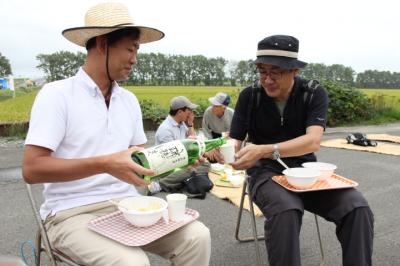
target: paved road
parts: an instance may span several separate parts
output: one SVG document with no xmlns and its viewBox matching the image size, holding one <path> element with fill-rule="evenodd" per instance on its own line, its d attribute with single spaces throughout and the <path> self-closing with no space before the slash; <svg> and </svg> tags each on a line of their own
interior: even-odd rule
<svg viewBox="0 0 400 266">
<path fill-rule="evenodd" d="M 399 157 L 380 154 L 329 148 L 322 148 L 317 154 L 320 161 L 331 162 L 339 166 L 338 173 L 360 182 L 359 190 L 363 192 L 370 204 L 375 216 L 375 237 L 373 261 L 375 265 L 400 265 L 400 204 Z M 18 256 L 20 244 L 26 240 L 33 239 L 36 227 L 25 190 L 25 186 L 21 179 L 20 161 L 22 152 L 20 147 L 14 148 L 4 144 L 0 146 L 0 194 L 1 210 L 0 223 L 1 227 L 0 248 L 0 254 Z M 201 215 L 199 219 L 210 228 L 212 237 L 212 252 L 211 265 L 254 265 L 254 248 L 253 243 L 238 243 L 234 238 L 234 231 L 238 209 L 228 202 L 219 199 L 209 194 L 205 200 L 198 200 L 192 199 L 188 201 L 188 206 L 199 211 Z M 307 212 L 304 218 L 301 236 L 301 256 L 303 265 L 318 265 L 320 258 L 313 217 Z M 320 219 L 323 240 L 326 256 L 326 265 L 341 265 L 341 250 L 334 233 L 334 225 L 324 220 Z M 344 137 L 350 132 L 381 133 L 400 135 L 400 123 L 388 126 L 328 129 L 324 138 Z M 242 225 L 243 233 L 250 234 L 250 222 L 246 212 Z M 154 255 L 150 255 L 151 265 L 168 265 L 164 260 Z M 264 263 L 268 266 L 265 244 L 261 243 L 261 247 Z M 39 200 L 41 191 L 41 185 L 35 185 L 34 190 L 35 195 Z M 257 225 L 260 233 L 263 229 L 263 218 L 257 218 Z M 166 197 L 162 193 L 160 197 Z"/>
</svg>

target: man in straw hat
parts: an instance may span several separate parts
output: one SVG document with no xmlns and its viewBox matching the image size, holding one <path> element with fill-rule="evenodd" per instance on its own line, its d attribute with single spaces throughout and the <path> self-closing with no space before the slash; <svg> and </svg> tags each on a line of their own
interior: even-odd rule
<svg viewBox="0 0 400 266">
<path fill-rule="evenodd" d="M 336 224 L 336 234 L 342 246 L 343 265 L 371 265 L 373 238 L 373 215 L 366 201 L 360 192 L 353 188 L 300 193 L 295 193 L 284 188 L 271 180 L 272 176 L 281 175 L 284 167 L 280 159 L 289 167 L 301 167 L 302 163 L 316 161 L 315 151 L 319 149 L 322 136 L 326 125 L 328 99 L 326 90 L 315 81 L 310 82 L 298 76 L 300 68 L 306 67 L 306 63 L 297 59 L 299 46 L 298 40 L 292 36 L 274 35 L 261 40 L 258 44 L 257 57 L 255 62 L 259 76 L 259 81 L 243 90 L 240 94 L 236 106 L 229 136 L 237 140 L 236 161 L 231 165 L 237 169 L 246 169 L 249 176 L 249 186 L 252 197 L 265 216 L 265 237 L 270 265 L 300 265 L 299 237 L 304 209 L 312 212 Z M 239 150 L 247 134 L 253 145 L 248 145 Z"/>
<path fill-rule="evenodd" d="M 163 32 L 153 28 L 135 25 L 125 6 L 118 3 L 103 3 L 90 8 L 86 13 L 85 26 L 67 29 L 62 33 L 68 40 L 87 49 L 87 59 L 74 77 L 46 84 L 36 98 L 32 109 L 29 132 L 26 139 L 23 163 L 23 176 L 27 183 L 44 183 L 44 201 L 40 211 L 45 222 L 52 247 L 64 253 L 78 263 L 85 265 L 150 265 L 145 251 L 155 253 L 170 260 L 173 265 L 208 265 L 210 256 L 210 231 L 202 223 L 195 221 L 149 244 L 139 247 L 129 247 L 95 233 L 87 228 L 87 223 L 94 218 L 113 212 L 117 208 L 107 200 L 139 195 L 134 187 L 148 184 L 134 173 L 150 175 L 155 173 L 131 161 L 130 155 L 139 149 L 147 141 L 143 128 L 141 111 L 136 97 L 128 91 L 120 87 L 116 81 L 127 79 L 132 67 L 137 62 L 137 54 L 140 44 L 156 41 L 164 37 Z"/>
</svg>

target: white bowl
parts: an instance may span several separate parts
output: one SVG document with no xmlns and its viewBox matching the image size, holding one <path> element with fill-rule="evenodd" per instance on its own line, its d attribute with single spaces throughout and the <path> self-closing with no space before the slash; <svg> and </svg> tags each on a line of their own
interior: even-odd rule
<svg viewBox="0 0 400 266">
<path fill-rule="evenodd" d="M 321 174 L 318 178 L 318 180 L 324 180 L 332 175 L 337 168 L 337 166 L 333 164 L 329 163 L 319 162 L 308 162 L 302 164 L 303 167 L 308 168 L 319 170 L 321 173 Z"/>
<path fill-rule="evenodd" d="M 217 172 L 224 172 L 225 167 L 224 166 L 223 164 L 215 163 L 214 163 L 209 166 L 211 166 L 211 170 Z"/>
<path fill-rule="evenodd" d="M 230 175 L 229 174 L 228 179 L 232 185 L 237 186 L 241 186 L 244 181 L 244 176 L 240 175 Z"/>
<path fill-rule="evenodd" d="M 124 199 L 119 202 L 119 209 L 123 214 L 126 220 L 132 224 L 139 227 L 145 227 L 150 226 L 158 222 L 158 220 L 162 217 L 168 221 L 166 216 L 168 212 L 167 209 L 168 205 L 166 201 L 162 199 L 157 197 L 145 196 L 138 196 L 136 197 L 129 197 Z"/>
<path fill-rule="evenodd" d="M 297 188 L 304 189 L 309 188 L 313 185 L 314 185 L 317 180 L 317 178 L 321 173 L 320 171 L 313 169 L 309 168 L 297 167 L 298 168 L 293 168 L 285 169 L 282 173 L 286 176 L 288 183 Z"/>
</svg>

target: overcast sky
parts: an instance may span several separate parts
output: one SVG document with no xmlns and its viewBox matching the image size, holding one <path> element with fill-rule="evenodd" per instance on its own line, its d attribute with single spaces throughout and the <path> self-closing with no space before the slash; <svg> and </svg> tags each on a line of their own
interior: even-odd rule
<svg viewBox="0 0 400 266">
<path fill-rule="evenodd" d="M 299 59 L 310 63 L 339 64 L 351 67 L 358 73 L 370 69 L 384 71 L 400 72 L 400 22 L 398 1 L 392 0 L 375 1 L 371 0 L 287 0 L 283 1 L 257 0 L 131 0 L 120 0 L 128 6 L 136 24 L 155 27 L 165 32 L 166 37 L 158 42 L 142 45 L 140 52 L 158 52 L 166 54 L 201 55 L 208 57 L 222 57 L 228 60 L 241 60 L 254 59 L 258 41 L 269 35 L 278 34 L 293 35 L 300 40 Z M 85 50 L 69 42 L 60 34 L 65 28 L 83 26 L 86 9 L 102 1 L 86 0 L 0 0 L 0 53 L 9 59 L 15 77 L 37 77 L 43 75 L 36 67 L 38 63 L 36 56 L 41 53 L 48 54 L 63 50 L 85 52 Z"/>
</svg>

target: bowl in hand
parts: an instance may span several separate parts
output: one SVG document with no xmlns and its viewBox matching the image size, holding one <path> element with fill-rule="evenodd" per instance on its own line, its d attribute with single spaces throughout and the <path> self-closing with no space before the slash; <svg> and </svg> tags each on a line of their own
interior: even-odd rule
<svg viewBox="0 0 400 266">
<path fill-rule="evenodd" d="M 318 180 L 324 180 L 329 177 L 333 175 L 334 172 L 337 168 L 337 166 L 333 164 L 329 163 L 321 162 L 307 162 L 302 164 L 303 167 L 313 169 L 319 170 L 321 173 L 321 174 L 318 178 Z"/>
<path fill-rule="evenodd" d="M 309 168 L 297 167 L 295 168 L 290 168 L 286 169 L 282 172 L 286 177 L 286 178 L 290 185 L 300 189 L 305 189 L 309 188 L 313 186 L 317 180 L 317 178 L 321 173 L 320 171 L 313 169 Z"/>
<path fill-rule="evenodd" d="M 147 196 L 139 196 L 135 197 L 129 197 L 122 200 L 118 203 L 118 208 L 123 214 L 126 220 L 130 222 L 133 225 L 140 227 L 147 227 L 153 225 L 158 222 L 158 220 L 163 216 L 164 221 L 168 222 L 168 211 L 167 209 L 168 205 L 166 201 L 162 199 L 157 197 Z"/>
</svg>

